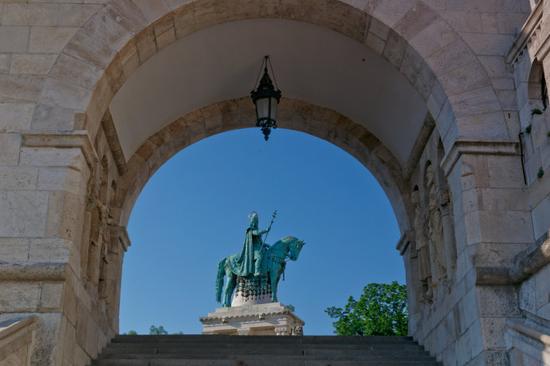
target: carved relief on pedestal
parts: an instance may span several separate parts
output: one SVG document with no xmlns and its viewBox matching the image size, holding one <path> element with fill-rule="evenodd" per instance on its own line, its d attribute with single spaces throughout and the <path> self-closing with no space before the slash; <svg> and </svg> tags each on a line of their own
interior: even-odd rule
<svg viewBox="0 0 550 366">
<path fill-rule="evenodd" d="M 416 255 L 418 262 L 418 275 L 421 285 L 421 298 L 426 302 L 431 302 L 433 299 L 433 294 L 432 273 L 431 266 L 430 249 L 428 245 L 428 240 L 426 236 L 426 211 L 421 202 L 418 186 L 415 186 L 411 195 L 412 203 L 414 207 L 414 234 Z"/>
<path fill-rule="evenodd" d="M 415 266 L 415 273 L 419 295 L 422 300 L 429 303 L 436 299 L 435 289 L 450 286 L 456 267 L 456 248 L 454 236 L 451 197 L 447 188 L 445 178 L 440 168 L 430 160 L 426 160 L 423 170 L 417 179 L 419 184 L 414 186 L 411 195 L 411 200 L 413 212 L 414 246 L 410 247 L 415 251 L 410 256 L 416 259 Z"/>
<path fill-rule="evenodd" d="M 430 251 L 432 255 L 432 273 L 435 278 L 435 284 L 446 280 L 447 276 L 446 262 L 444 253 L 445 249 L 442 223 L 440 205 L 439 192 L 435 180 L 435 176 L 433 166 L 429 161 L 425 169 L 425 187 L 427 196 L 428 224 L 428 240 Z"/>
</svg>

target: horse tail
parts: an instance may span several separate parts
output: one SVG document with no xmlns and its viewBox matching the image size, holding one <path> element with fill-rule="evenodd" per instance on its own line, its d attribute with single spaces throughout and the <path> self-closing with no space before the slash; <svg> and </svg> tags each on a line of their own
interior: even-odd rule
<svg viewBox="0 0 550 366">
<path fill-rule="evenodd" d="M 220 303 L 221 301 L 221 297 L 223 288 L 225 271 L 226 258 L 225 258 L 219 263 L 218 268 L 217 278 L 216 285 L 216 301 Z"/>
</svg>

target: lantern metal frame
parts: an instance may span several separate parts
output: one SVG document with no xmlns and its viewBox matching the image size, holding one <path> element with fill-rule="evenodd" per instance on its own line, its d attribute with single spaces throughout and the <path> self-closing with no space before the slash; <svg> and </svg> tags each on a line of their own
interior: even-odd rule
<svg viewBox="0 0 550 366">
<path fill-rule="evenodd" d="M 256 112 L 256 126 L 261 128 L 265 141 L 268 141 L 272 129 L 277 129 L 277 121 L 274 115 L 277 110 L 278 105 L 282 96 L 282 91 L 278 88 L 269 56 L 265 56 L 263 61 L 261 70 L 255 85 L 256 88 L 250 94 L 252 100 L 255 106 Z M 267 99 L 268 105 L 267 115 L 260 116 L 260 112 L 258 108 L 258 101 L 263 99 Z M 269 74 L 269 69 L 271 69 L 271 73 L 273 76 L 273 82 Z M 260 78 L 263 68 L 263 76 Z M 275 105 L 273 105 L 273 101 L 277 101 Z"/>
</svg>

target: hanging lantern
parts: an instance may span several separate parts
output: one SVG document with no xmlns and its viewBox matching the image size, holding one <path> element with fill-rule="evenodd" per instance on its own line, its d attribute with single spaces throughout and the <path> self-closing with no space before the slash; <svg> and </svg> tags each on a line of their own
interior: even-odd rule
<svg viewBox="0 0 550 366">
<path fill-rule="evenodd" d="M 282 95 L 275 82 L 275 86 L 268 72 L 268 66 L 274 75 L 269 56 L 265 56 L 262 67 L 263 69 L 263 75 L 258 83 L 256 83 L 257 88 L 251 92 L 251 99 L 255 105 L 256 113 L 256 126 L 261 128 L 265 140 L 268 140 L 272 128 L 277 129 L 277 109 Z"/>
</svg>

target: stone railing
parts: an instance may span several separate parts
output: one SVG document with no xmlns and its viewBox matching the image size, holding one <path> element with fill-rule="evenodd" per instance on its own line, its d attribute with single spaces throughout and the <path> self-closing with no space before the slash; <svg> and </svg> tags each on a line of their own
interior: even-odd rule
<svg viewBox="0 0 550 366">
<path fill-rule="evenodd" d="M 537 56 L 541 56 L 538 51 L 544 49 L 543 53 L 546 53 L 548 49 L 547 43 L 548 35 L 546 29 L 543 29 L 543 18 L 545 3 L 541 0 L 535 7 L 520 31 L 517 38 L 507 56 L 507 62 L 512 64 L 518 61 L 523 55 L 525 50 L 529 50 L 533 54 L 538 54 Z"/>
<path fill-rule="evenodd" d="M 550 365 L 550 337 L 547 326 L 533 320 L 527 319 L 518 319 L 516 320 L 508 320 L 506 324 L 505 337 L 510 360 L 512 365 Z"/>
<path fill-rule="evenodd" d="M 540 240 L 541 242 L 521 252 L 514 258 L 512 266 L 508 267 L 480 267 L 476 268 L 476 285 L 517 285 L 528 279 L 546 266 L 550 264 L 550 231 Z"/>
<path fill-rule="evenodd" d="M 25 366 L 30 365 L 30 351 L 33 343 L 35 331 L 37 326 L 37 319 L 34 317 L 28 317 L 26 318 L 12 319 L 0 323 L 0 366 Z"/>
</svg>

